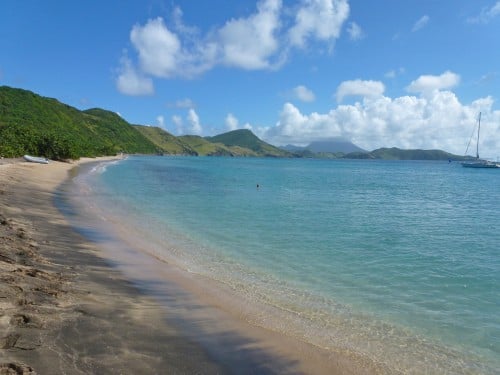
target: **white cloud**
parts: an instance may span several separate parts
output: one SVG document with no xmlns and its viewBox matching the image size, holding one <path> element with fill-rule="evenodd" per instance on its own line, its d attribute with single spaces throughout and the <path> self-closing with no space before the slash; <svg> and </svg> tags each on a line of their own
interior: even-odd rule
<svg viewBox="0 0 500 375">
<path fill-rule="evenodd" d="M 157 121 L 157 125 L 162 128 L 165 128 L 165 120 L 163 115 L 159 115 L 159 117 L 158 115 L 156 119 Z"/>
<path fill-rule="evenodd" d="M 351 96 L 374 97 L 379 96 L 383 94 L 385 90 L 385 87 L 383 83 L 379 81 L 367 80 L 358 80 L 343 81 L 338 87 L 336 93 L 336 98 L 338 102 L 342 102 L 343 98 L 347 96 Z"/>
<path fill-rule="evenodd" d="M 354 22 L 351 22 L 348 27 L 347 31 L 349 35 L 350 39 L 354 41 L 362 39 L 366 36 L 365 35 L 362 29 L 359 25 Z"/>
<path fill-rule="evenodd" d="M 172 121 L 176 128 L 177 135 L 185 135 L 183 134 L 192 135 L 201 135 L 203 131 L 199 118 L 197 114 L 194 109 L 189 109 L 186 117 L 185 121 L 178 115 L 172 116 Z"/>
<path fill-rule="evenodd" d="M 204 35 L 197 28 L 186 26 L 182 20 L 182 10 L 178 7 L 173 8 L 172 25 L 167 26 L 163 18 L 149 19 L 144 25 L 138 24 L 134 25 L 130 33 L 130 40 L 137 54 L 138 71 L 130 66 L 117 80 L 117 87 L 121 88 L 120 92 L 147 92 L 148 87 L 152 88 L 151 77 L 166 78 L 192 78 L 217 66 L 223 65 L 246 70 L 271 70 L 280 68 L 288 58 L 290 49 L 294 47 L 304 48 L 307 42 L 317 41 L 326 43 L 331 47 L 333 41 L 339 37 L 342 26 L 349 14 L 348 0 L 299 0 L 295 19 L 291 19 L 290 9 L 283 10 L 282 0 L 260 0 L 254 13 L 247 16 L 229 20 L 220 27 L 214 27 Z M 350 31 L 352 37 L 359 37 L 360 28 L 352 23 Z M 129 88 L 135 82 L 136 89 Z"/>
<path fill-rule="evenodd" d="M 194 109 L 189 109 L 187 117 L 188 126 L 187 131 L 188 134 L 201 135 L 203 131 L 202 127 L 200 123 L 199 117 L 195 111 Z"/>
<path fill-rule="evenodd" d="M 454 87 L 459 84 L 460 80 L 460 76 L 450 71 L 447 71 L 442 74 L 438 76 L 430 75 L 424 75 L 420 76 L 417 80 L 412 81 L 408 87 L 407 85 L 407 91 L 413 93 L 428 93 L 437 90 L 449 89 Z"/>
<path fill-rule="evenodd" d="M 482 98 L 468 105 L 463 105 L 452 91 L 435 91 L 429 96 L 405 96 L 394 98 L 383 96 L 368 98 L 351 105 L 341 105 L 323 114 L 314 112 L 309 114 L 304 114 L 290 102 L 284 105 L 277 124 L 272 127 L 258 129 L 257 133 L 269 142 L 280 145 L 289 144 L 306 144 L 312 141 L 332 137 L 340 137 L 351 140 L 360 147 L 370 150 L 384 146 L 408 149 L 420 148 L 425 149 L 441 149 L 460 155 L 464 153 L 471 132 L 477 120 L 478 111 L 483 111 L 482 134 L 484 141 L 481 148 L 483 157 L 496 157 L 500 148 L 500 111 L 492 111 L 493 101 L 491 97 Z"/>
<path fill-rule="evenodd" d="M 121 66 L 119 69 L 119 74 L 116 81 L 116 86 L 119 92 L 123 94 L 130 95 L 150 95 L 154 93 L 154 88 L 152 79 L 144 76 L 133 67 L 131 61 L 124 55 L 121 60 Z"/>
<path fill-rule="evenodd" d="M 280 25 L 279 16 L 282 4 L 280 0 L 264 0 L 257 4 L 258 12 L 250 17 L 246 18 L 233 19 L 229 21 L 218 31 L 219 45 L 222 52 L 222 62 L 227 65 L 239 67 L 245 69 L 263 69 L 272 67 L 270 59 L 278 50 L 279 44 L 276 38 L 276 33 Z"/>
<path fill-rule="evenodd" d="M 299 47 L 304 47 L 307 41 L 312 38 L 323 41 L 330 42 L 338 38 L 343 24 L 349 16 L 349 5 L 347 0 L 302 0 L 301 6 L 296 13 L 295 24 L 289 31 L 289 36 L 291 45 Z"/>
<path fill-rule="evenodd" d="M 304 102 L 312 102 L 315 100 L 315 96 L 313 92 L 309 89 L 303 85 L 299 85 L 293 89 L 293 93 L 296 98 Z"/>
<path fill-rule="evenodd" d="M 481 23 L 485 24 L 490 22 L 494 17 L 500 16 L 500 1 L 498 1 L 490 8 L 486 7 L 482 9 L 479 15 L 477 16 L 468 18 L 467 21 L 469 23 Z"/>
<path fill-rule="evenodd" d="M 159 77 L 169 77 L 174 76 L 177 70 L 178 62 L 182 58 L 181 51 L 181 43 L 178 37 L 165 26 L 163 19 L 161 17 L 148 21 L 145 26 L 135 25 L 132 29 L 130 36 L 131 41 L 138 52 L 140 65 L 144 72 Z"/>
<path fill-rule="evenodd" d="M 420 18 L 420 19 L 416 21 L 412 29 L 412 32 L 415 32 L 421 29 L 427 25 L 430 19 L 428 15 L 425 15 Z"/>
<path fill-rule="evenodd" d="M 226 117 L 225 122 L 226 128 L 227 130 L 232 131 L 238 129 L 239 122 L 238 120 L 233 114 L 229 113 Z"/>
</svg>

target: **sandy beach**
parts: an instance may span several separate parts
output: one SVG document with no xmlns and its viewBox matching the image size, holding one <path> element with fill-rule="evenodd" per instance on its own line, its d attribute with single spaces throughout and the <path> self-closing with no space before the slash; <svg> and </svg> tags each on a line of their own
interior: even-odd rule
<svg viewBox="0 0 500 375">
<path fill-rule="evenodd" d="M 108 374 L 245 374 L 361 374 L 386 373 L 366 359 L 315 347 L 294 338 L 253 326 L 218 304 L 225 299 L 201 298 L 203 291 L 195 286 L 184 288 L 190 280 L 178 270 L 171 270 L 171 277 L 163 270 L 161 287 L 151 294 L 133 282 L 103 254 L 98 244 L 91 242 L 76 231 L 54 205 L 54 198 L 58 188 L 68 177 L 68 173 L 79 164 L 95 160 L 84 159 L 74 164 L 53 162 L 47 165 L 26 163 L 19 160 L 2 160 L 0 166 L 0 374 L 87 374 L 91 373 Z"/>
</svg>

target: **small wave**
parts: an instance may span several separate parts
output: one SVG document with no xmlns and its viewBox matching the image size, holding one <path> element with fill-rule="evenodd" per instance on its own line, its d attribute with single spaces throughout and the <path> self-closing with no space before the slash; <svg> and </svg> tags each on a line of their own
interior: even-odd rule
<svg viewBox="0 0 500 375">
<path fill-rule="evenodd" d="M 115 160 L 111 161 L 108 161 L 102 162 L 98 164 L 91 169 L 89 173 L 92 174 L 102 174 L 106 172 L 107 171 L 107 167 L 109 166 L 118 164 L 121 160 Z"/>
</svg>

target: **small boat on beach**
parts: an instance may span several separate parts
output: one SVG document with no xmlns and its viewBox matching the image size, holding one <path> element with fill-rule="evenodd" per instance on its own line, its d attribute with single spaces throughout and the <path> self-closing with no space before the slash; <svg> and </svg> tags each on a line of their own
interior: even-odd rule
<svg viewBox="0 0 500 375">
<path fill-rule="evenodd" d="M 481 113 L 480 111 L 478 118 L 478 130 L 477 134 L 476 153 L 476 160 L 462 162 L 462 166 L 464 167 L 471 168 L 500 168 L 500 164 L 498 163 L 482 159 L 480 159 L 479 154 L 479 140 L 481 120 Z M 469 142 L 467 146 L 466 153 L 467 155 L 467 151 L 470 144 L 470 139 Z"/>
<path fill-rule="evenodd" d="M 29 155 L 24 155 L 23 157 L 26 161 L 36 163 L 47 164 L 49 163 L 49 159 L 41 157 L 37 157 Z"/>
</svg>

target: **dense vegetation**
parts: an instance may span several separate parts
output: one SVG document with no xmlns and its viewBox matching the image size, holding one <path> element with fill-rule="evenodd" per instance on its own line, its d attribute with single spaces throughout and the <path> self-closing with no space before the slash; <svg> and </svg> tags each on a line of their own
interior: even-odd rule
<svg viewBox="0 0 500 375">
<path fill-rule="evenodd" d="M 2 86 L 0 90 L 0 155 L 7 157 L 16 157 L 27 153 L 52 159 L 74 159 L 85 156 L 113 155 L 119 152 L 136 153 L 155 153 L 155 146 L 141 134 L 115 113 L 99 109 L 91 109 L 83 112 L 60 102 L 55 99 L 42 97 L 29 91 Z"/>
</svg>

